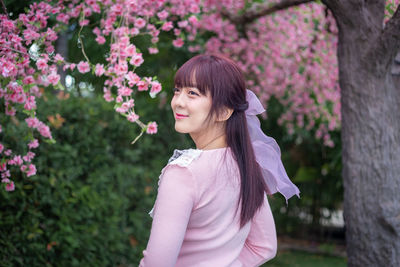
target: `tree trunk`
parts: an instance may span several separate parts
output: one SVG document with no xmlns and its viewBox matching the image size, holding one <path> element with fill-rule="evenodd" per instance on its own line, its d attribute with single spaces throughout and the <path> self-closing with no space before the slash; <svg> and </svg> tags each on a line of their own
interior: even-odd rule
<svg viewBox="0 0 400 267">
<path fill-rule="evenodd" d="M 396 86 L 391 71 L 395 52 L 390 50 L 396 48 L 398 52 L 399 45 L 388 45 L 382 41 L 383 23 L 383 10 L 385 1 L 376 1 L 372 4 L 365 1 L 333 1 L 325 0 L 324 2 L 333 12 L 339 28 L 338 60 L 339 64 L 339 80 L 341 91 L 342 137 L 342 153 L 344 188 L 344 215 L 346 226 L 346 231 L 348 262 L 348 266 L 400 266 L 400 87 Z M 393 36 L 400 33 L 392 32 Z"/>
</svg>

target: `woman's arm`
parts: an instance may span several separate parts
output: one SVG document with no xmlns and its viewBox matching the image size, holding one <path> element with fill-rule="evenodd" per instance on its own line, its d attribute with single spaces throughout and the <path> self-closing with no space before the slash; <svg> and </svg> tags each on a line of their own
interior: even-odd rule
<svg viewBox="0 0 400 267">
<path fill-rule="evenodd" d="M 277 242 L 276 231 L 274 221 L 270 207 L 268 201 L 266 194 L 265 196 L 265 200 L 263 205 L 253 218 L 251 224 L 251 228 L 248 236 L 246 240 L 243 248 L 239 256 L 240 263 L 241 261 L 245 267 L 259 266 L 276 256 L 277 246 Z"/>
<path fill-rule="evenodd" d="M 154 215 L 149 239 L 146 250 L 143 251 L 144 258 L 140 262 L 140 267 L 174 267 L 177 259 L 184 237 L 192 209 L 194 205 L 195 193 L 195 182 L 192 174 L 187 168 L 174 165 L 167 166 L 162 175 L 154 208 Z"/>
</svg>

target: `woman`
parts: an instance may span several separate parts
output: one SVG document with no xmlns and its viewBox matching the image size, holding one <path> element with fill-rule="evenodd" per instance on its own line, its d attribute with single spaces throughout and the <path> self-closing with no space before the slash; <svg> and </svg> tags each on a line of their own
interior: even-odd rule
<svg viewBox="0 0 400 267">
<path fill-rule="evenodd" d="M 277 248 L 276 232 L 273 218 L 266 195 L 280 191 L 287 199 L 295 194 L 299 195 L 299 189 L 289 181 L 280 158 L 280 151 L 274 139 L 265 136 L 262 132 L 256 115 L 264 111 L 256 96 L 245 88 L 243 75 L 235 63 L 225 57 L 217 55 L 199 55 L 186 62 L 176 73 L 174 93 L 171 105 L 175 119 L 175 131 L 182 133 L 188 133 L 196 145 L 196 149 L 176 150 L 166 167 L 161 172 L 156 202 L 150 214 L 153 218 L 151 232 L 147 248 L 143 252 L 144 257 L 140 263 L 140 267 L 165 267 L 174 266 L 197 267 L 259 266 L 275 256 Z"/>
</svg>

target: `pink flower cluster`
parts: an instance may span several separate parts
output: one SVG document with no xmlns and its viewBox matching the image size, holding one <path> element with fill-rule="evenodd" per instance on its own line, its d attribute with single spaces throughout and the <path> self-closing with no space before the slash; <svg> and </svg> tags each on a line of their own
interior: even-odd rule
<svg viewBox="0 0 400 267">
<path fill-rule="evenodd" d="M 36 130 L 45 138 L 52 139 L 50 128 L 44 123 L 39 121 L 36 117 L 36 98 L 42 95 L 38 86 L 58 85 L 60 77 L 57 73 L 57 64 L 63 63 L 63 58 L 58 54 L 54 53 L 54 49 L 53 42 L 57 40 L 56 25 L 49 27 L 47 21 L 52 14 L 56 14 L 60 12 L 60 7 L 51 5 L 45 2 L 39 2 L 31 5 L 28 13 L 20 14 L 17 19 L 13 20 L 9 19 L 6 15 L 0 15 L 1 24 L 0 25 L 0 98 L 4 104 L 5 114 L 11 117 L 23 112 L 29 115 L 26 121 L 31 131 Z M 36 168 L 32 161 L 36 155 L 29 150 L 37 147 L 40 144 L 36 138 L 28 144 L 28 153 L 23 156 L 15 152 L 11 148 L 6 149 L 4 144 L 0 144 L 0 150 L 1 158 L 4 160 L 0 168 L 1 177 L 7 191 L 12 191 L 16 188 L 12 180 L 10 170 L 16 167 L 30 176 L 36 174 Z"/>
<path fill-rule="evenodd" d="M 325 145 L 330 147 L 334 146 L 329 132 L 340 129 L 340 89 L 338 83 L 338 68 L 336 55 L 337 39 L 337 28 L 333 17 L 330 13 L 326 15 L 323 5 L 315 3 L 307 4 L 286 10 L 278 12 L 277 16 L 267 16 L 259 18 L 245 27 L 245 33 L 238 31 L 238 27 L 219 14 L 227 4 L 217 1 L 209 1 L 207 7 L 210 12 L 201 16 L 199 30 L 211 32 L 215 35 L 206 42 L 206 51 L 226 54 L 237 62 L 247 77 L 247 86 L 259 95 L 265 104 L 272 96 L 279 100 L 285 109 L 278 122 L 286 127 L 289 134 L 296 134 L 297 130 L 315 131 L 315 139 L 322 139 Z M 237 9 L 241 9 L 245 1 L 235 1 Z M 190 51 L 198 51 L 199 47 L 190 46 Z M 227 10 L 233 15 L 237 14 L 237 10 Z"/>
<path fill-rule="evenodd" d="M 176 47 L 182 47 L 184 43 L 184 31 L 191 32 L 193 38 L 197 30 L 198 19 L 192 15 L 200 12 L 200 0 L 163 0 L 159 1 L 147 0 L 140 1 L 134 0 L 82 0 L 62 1 L 55 3 L 45 1 L 31 4 L 28 12 L 19 15 L 17 19 L 11 20 L 5 15 L 0 15 L 0 72 L 1 76 L 0 99 L 4 99 L 5 115 L 14 116 L 21 111 L 27 114 L 25 121 L 32 134 L 36 131 L 44 138 L 52 139 L 50 128 L 36 117 L 36 98 L 42 95 L 40 88 L 51 86 L 60 87 L 60 76 L 57 72 L 58 65 L 63 65 L 64 71 L 71 71 L 75 69 L 82 74 L 90 75 L 91 71 L 97 76 L 105 76 L 104 97 L 107 102 L 116 101 L 117 111 L 126 116 L 129 121 L 137 123 L 149 134 L 157 133 L 157 125 L 154 121 L 146 125 L 139 120 L 139 115 L 134 111 L 133 91 L 147 91 L 153 98 L 162 90 L 162 86 L 156 79 L 148 77 L 139 77 L 135 70 L 143 64 L 145 55 L 136 48 L 132 41 L 138 34 L 148 34 L 151 38 L 151 44 L 148 49 L 148 54 L 154 54 L 158 53 L 157 45 L 160 32 L 173 30 L 176 37 L 173 43 Z M 90 23 L 93 14 L 102 14 L 100 26 L 94 29 L 95 39 L 100 46 L 109 42 L 109 51 L 105 64 L 92 64 L 85 54 L 85 59 L 77 63 L 66 62 L 61 55 L 55 53 L 54 43 L 57 39 L 57 31 L 61 29 L 60 25 L 69 24 L 77 20 L 80 27 L 86 27 Z M 7 190 L 14 190 L 14 183 L 10 178 L 8 166 L 16 166 L 29 177 L 37 172 L 32 162 L 35 154 L 30 151 L 24 156 L 16 153 L 0 144 L 0 151 L 7 160 L 0 171 L 5 180 Z M 36 138 L 27 145 L 29 149 L 37 148 L 40 142 Z M 49 26 L 48 19 L 55 16 L 56 22 Z"/>
</svg>

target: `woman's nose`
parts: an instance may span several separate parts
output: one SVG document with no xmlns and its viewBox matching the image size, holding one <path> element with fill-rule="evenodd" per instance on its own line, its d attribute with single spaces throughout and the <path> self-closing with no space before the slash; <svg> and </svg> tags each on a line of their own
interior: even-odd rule
<svg viewBox="0 0 400 267">
<path fill-rule="evenodd" d="M 182 106 L 184 106 L 186 102 L 185 101 L 185 96 L 181 91 L 181 93 L 174 95 L 173 100 L 174 101 L 176 106 L 184 107 Z"/>
</svg>

